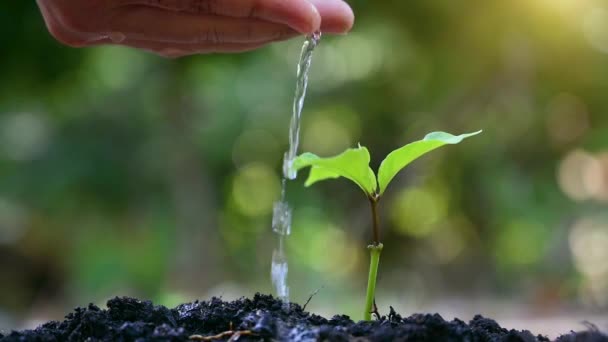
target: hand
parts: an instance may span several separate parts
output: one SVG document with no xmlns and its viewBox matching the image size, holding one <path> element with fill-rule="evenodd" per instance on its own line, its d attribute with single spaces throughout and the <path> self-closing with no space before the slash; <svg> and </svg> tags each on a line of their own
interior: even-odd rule
<svg viewBox="0 0 608 342">
<path fill-rule="evenodd" d="M 79 47 L 106 44 L 119 44 L 151 51 L 166 57 L 178 57 L 191 54 L 241 52 L 255 49 L 276 41 L 284 40 L 298 35 L 311 33 L 320 29 L 324 33 L 347 33 L 355 20 L 352 11 L 343 0 L 37 0 L 49 31 L 57 40 L 70 46 Z"/>
</svg>

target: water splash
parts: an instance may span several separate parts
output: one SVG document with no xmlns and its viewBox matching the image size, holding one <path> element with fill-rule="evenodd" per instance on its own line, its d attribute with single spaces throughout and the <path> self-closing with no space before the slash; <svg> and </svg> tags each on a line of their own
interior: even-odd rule
<svg viewBox="0 0 608 342">
<path fill-rule="evenodd" d="M 284 154 L 283 169 L 283 179 L 282 184 L 281 199 L 274 204 L 273 209 L 272 228 L 275 233 L 279 235 L 279 240 L 278 247 L 273 252 L 271 268 L 271 278 L 277 296 L 282 299 L 285 303 L 289 303 L 289 288 L 287 284 L 288 264 L 284 246 L 286 236 L 291 234 L 292 209 L 286 199 L 286 179 L 294 180 L 297 176 L 297 172 L 293 168 L 293 162 L 296 157 L 299 143 L 300 120 L 305 98 L 308 81 L 308 73 L 312 59 L 312 53 L 314 49 L 318 44 L 322 34 L 318 32 L 308 36 L 302 47 L 299 61 L 297 66 L 296 83 L 289 133 L 289 150 Z"/>
</svg>

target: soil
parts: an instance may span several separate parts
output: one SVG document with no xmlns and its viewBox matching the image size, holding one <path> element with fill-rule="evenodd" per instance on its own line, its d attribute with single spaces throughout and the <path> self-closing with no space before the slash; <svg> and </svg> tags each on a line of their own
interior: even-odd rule
<svg viewBox="0 0 608 342">
<path fill-rule="evenodd" d="M 0 333 L 0 341 L 190 341 L 194 340 L 213 341 L 322 341 L 484 341 L 524 342 L 533 341 L 550 341 L 548 338 L 525 331 L 508 330 L 501 327 L 493 320 L 477 315 L 468 324 L 458 319 L 447 321 L 437 314 L 417 314 L 404 318 L 391 309 L 389 314 L 369 322 L 354 322 L 346 315 L 337 315 L 329 319 L 306 312 L 297 304 L 286 305 L 269 295 L 256 294 L 252 299 L 244 298 L 231 302 L 226 302 L 216 297 L 206 301 L 183 304 L 173 309 L 154 305 L 150 302 L 125 297 L 110 299 L 105 310 L 91 304 L 86 308 L 78 308 L 62 322 L 49 322 L 33 330 L 15 331 L 5 336 Z M 583 341 L 588 342 L 608 342 L 608 337 L 591 326 L 588 331 L 566 334 L 558 338 L 557 342 Z"/>
</svg>

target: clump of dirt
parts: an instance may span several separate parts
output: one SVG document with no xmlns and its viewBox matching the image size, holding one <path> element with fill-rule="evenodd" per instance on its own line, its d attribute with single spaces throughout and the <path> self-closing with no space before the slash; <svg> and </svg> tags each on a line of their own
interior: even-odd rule
<svg viewBox="0 0 608 342">
<path fill-rule="evenodd" d="M 506 330 L 494 321 L 477 315 L 468 324 L 458 319 L 447 321 L 437 314 L 418 314 L 403 318 L 392 309 L 388 315 L 371 322 L 354 322 L 346 315 L 337 315 L 329 319 L 306 312 L 297 304 L 292 303 L 288 305 L 268 295 L 257 294 L 252 299 L 242 298 L 228 303 L 216 297 L 206 301 L 183 304 L 171 309 L 161 306 L 155 306 L 150 302 L 125 297 L 110 299 L 105 310 L 91 304 L 86 308 L 78 308 L 62 322 L 49 322 L 33 330 L 15 331 L 5 336 L 0 333 L 0 341 L 183 341 L 226 341 L 230 340 L 249 341 L 411 341 L 483 341 L 526 342 L 549 341 L 548 338 L 526 331 Z M 555 341 L 562 342 L 588 341 L 608 342 L 608 337 L 595 330 L 563 335 Z"/>
</svg>

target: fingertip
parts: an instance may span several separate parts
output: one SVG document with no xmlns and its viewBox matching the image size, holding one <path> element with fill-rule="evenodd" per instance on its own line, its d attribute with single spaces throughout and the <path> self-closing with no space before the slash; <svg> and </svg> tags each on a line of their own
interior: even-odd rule
<svg viewBox="0 0 608 342">
<path fill-rule="evenodd" d="M 346 34 L 352 29 L 354 22 L 354 14 L 350 6 L 345 1 L 339 0 L 308 0 L 317 10 L 321 18 L 321 30 L 326 33 L 341 34 Z"/>
<path fill-rule="evenodd" d="M 305 34 L 309 34 L 317 31 L 321 29 L 322 19 L 321 15 L 315 5 L 309 2 L 306 2 L 306 6 L 308 9 L 305 15 L 306 20 L 303 21 L 298 27 L 293 28 L 301 33 Z"/>
<path fill-rule="evenodd" d="M 251 16 L 261 19 L 286 25 L 301 34 L 308 34 L 317 31 L 321 28 L 322 17 L 316 6 L 308 0 L 252 0 L 257 4 L 253 7 L 256 9 Z"/>
<path fill-rule="evenodd" d="M 352 28 L 354 24 L 355 18 L 354 13 L 352 9 L 346 2 L 342 1 L 340 6 L 342 7 L 341 14 L 342 12 L 342 20 L 338 21 L 336 28 L 339 30 L 335 33 L 348 33 Z"/>
<path fill-rule="evenodd" d="M 311 29 L 308 33 L 312 33 L 320 30 L 321 29 L 322 21 L 322 17 L 320 13 L 317 8 L 313 4 L 309 4 L 312 9 L 313 13 L 313 19 Z"/>
</svg>

